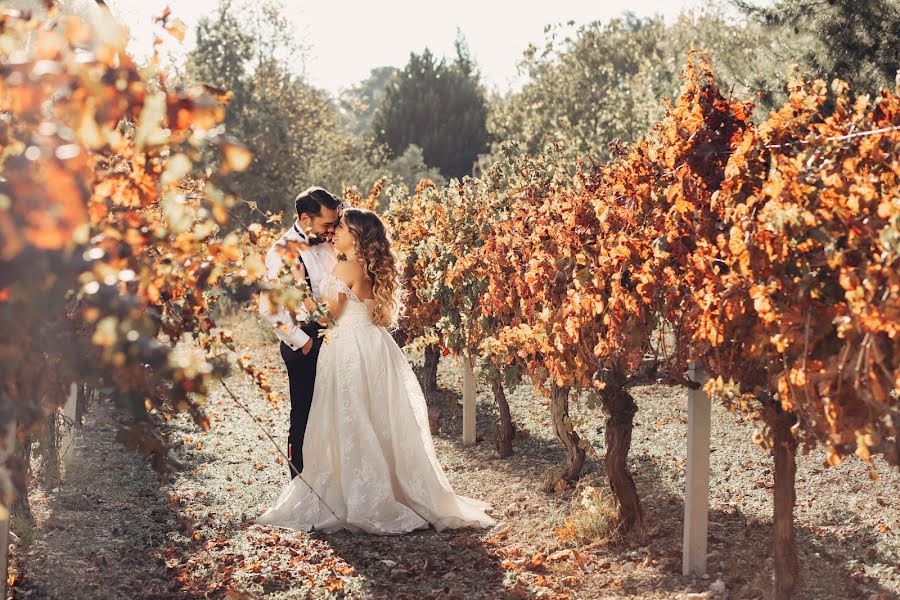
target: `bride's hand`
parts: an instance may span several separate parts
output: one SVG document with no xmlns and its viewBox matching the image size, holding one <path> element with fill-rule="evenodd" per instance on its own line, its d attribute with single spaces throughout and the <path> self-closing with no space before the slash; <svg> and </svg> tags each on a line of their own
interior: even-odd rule
<svg viewBox="0 0 900 600">
<path fill-rule="evenodd" d="M 319 307 L 319 305 L 312 296 L 307 296 L 304 300 L 304 305 L 308 312 L 312 312 L 316 311 Z"/>
</svg>

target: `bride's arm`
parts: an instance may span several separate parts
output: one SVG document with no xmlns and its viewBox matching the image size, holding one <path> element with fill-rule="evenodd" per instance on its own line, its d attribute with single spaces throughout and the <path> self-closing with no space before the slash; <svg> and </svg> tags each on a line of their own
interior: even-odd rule
<svg viewBox="0 0 900 600">
<path fill-rule="evenodd" d="M 338 318 L 343 311 L 347 298 L 345 294 L 341 293 L 339 295 L 339 300 L 323 299 L 323 301 L 331 318 L 330 319 L 326 316 L 321 317 L 318 321 L 321 325 L 328 326 L 332 325 Z"/>
<path fill-rule="evenodd" d="M 305 297 L 303 301 L 305 308 L 309 315 L 317 314 L 324 307 L 332 317 L 336 320 L 343 308 L 346 301 L 346 295 L 339 292 L 337 300 L 326 298 L 322 298 L 318 301 L 311 296 Z M 330 325 L 333 321 L 327 318 L 327 316 L 323 316 L 315 321 L 320 324 L 326 326 Z M 303 267 L 301 266 L 298 272 L 301 280 L 303 276 Z"/>
<path fill-rule="evenodd" d="M 323 325 L 330 325 L 337 320 L 344 309 L 347 301 L 347 295 L 342 292 L 337 292 L 336 298 L 324 297 L 320 300 L 326 307 L 331 318 L 323 317 L 317 321 Z M 348 288 L 351 286 L 354 267 L 346 262 L 338 262 L 333 269 L 332 274 L 346 284 Z"/>
</svg>

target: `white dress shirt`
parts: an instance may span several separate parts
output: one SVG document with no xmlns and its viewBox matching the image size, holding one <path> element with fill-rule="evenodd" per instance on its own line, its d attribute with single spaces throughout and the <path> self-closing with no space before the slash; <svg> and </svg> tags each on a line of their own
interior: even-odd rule
<svg viewBox="0 0 900 600">
<path fill-rule="evenodd" d="M 273 313 L 268 298 L 263 294 L 260 299 L 259 313 L 273 325 L 276 336 L 295 351 L 303 347 L 310 338 L 300 327 L 305 324 L 309 314 L 304 305 L 297 308 L 296 322 L 291 317 L 289 312 L 283 308 Z M 299 252 L 308 275 L 314 298 L 319 299 L 319 287 L 323 277 L 331 272 L 337 261 L 336 254 L 332 244 L 326 241 Z M 285 262 L 277 246 L 285 247 L 288 241 L 308 242 L 308 237 L 300 229 L 296 221 L 268 251 L 265 261 L 267 281 L 276 280 Z"/>
</svg>

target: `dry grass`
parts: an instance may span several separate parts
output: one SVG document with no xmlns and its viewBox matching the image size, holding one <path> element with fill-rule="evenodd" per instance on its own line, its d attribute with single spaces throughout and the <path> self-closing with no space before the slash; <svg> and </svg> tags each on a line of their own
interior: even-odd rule
<svg viewBox="0 0 900 600">
<path fill-rule="evenodd" d="M 617 504 L 615 498 L 604 482 L 595 478 L 581 480 L 576 486 L 569 517 L 566 524 L 572 528 L 572 536 L 579 546 L 622 545 L 626 540 L 617 526 Z"/>
</svg>

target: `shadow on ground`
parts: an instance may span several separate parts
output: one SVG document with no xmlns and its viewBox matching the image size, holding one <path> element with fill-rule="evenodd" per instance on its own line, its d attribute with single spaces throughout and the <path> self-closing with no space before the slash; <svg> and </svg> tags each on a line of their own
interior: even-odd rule
<svg viewBox="0 0 900 600">
<path fill-rule="evenodd" d="M 487 553 L 476 533 L 459 530 L 437 533 L 430 529 L 401 536 L 391 537 L 345 533 L 313 534 L 328 542 L 335 551 L 361 575 L 366 578 L 370 597 L 387 599 L 400 598 L 499 598 L 505 596 L 499 559 Z"/>
<path fill-rule="evenodd" d="M 116 439 L 116 432 L 127 417 L 121 415 L 110 401 L 100 400 L 90 406 L 84 425 L 76 434 L 74 456 L 59 488 L 45 495 L 41 490 L 31 498 L 37 524 L 28 548 L 23 574 L 12 590 L 12 598 L 72 599 L 167 598 L 175 596 L 177 592 L 162 560 L 169 533 L 179 527 L 178 517 L 171 511 L 154 472 L 144 458 L 124 448 Z"/>
</svg>

